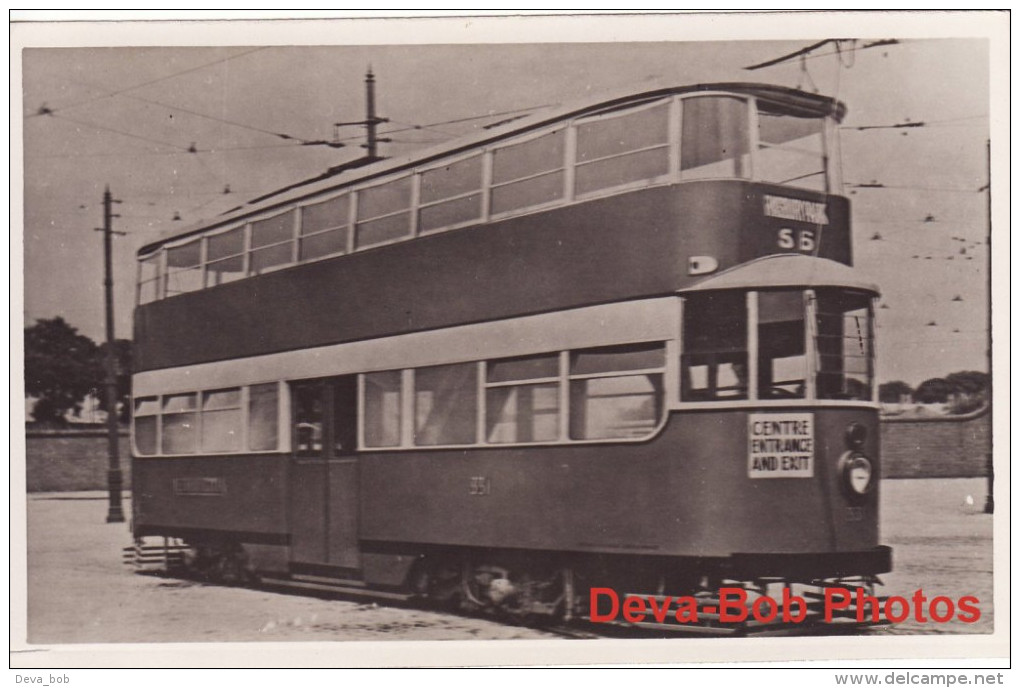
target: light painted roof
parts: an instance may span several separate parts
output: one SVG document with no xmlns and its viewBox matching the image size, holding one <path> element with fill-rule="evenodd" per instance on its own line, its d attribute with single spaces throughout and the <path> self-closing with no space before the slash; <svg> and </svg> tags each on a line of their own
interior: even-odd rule
<svg viewBox="0 0 1020 688">
<path fill-rule="evenodd" d="M 690 287 L 681 290 L 682 293 L 716 290 L 756 288 L 760 289 L 787 288 L 835 287 L 856 289 L 876 294 L 880 293 L 876 285 L 862 278 L 856 270 L 844 264 L 828 259 L 798 254 L 777 254 L 756 259 L 708 277 Z"/>
</svg>

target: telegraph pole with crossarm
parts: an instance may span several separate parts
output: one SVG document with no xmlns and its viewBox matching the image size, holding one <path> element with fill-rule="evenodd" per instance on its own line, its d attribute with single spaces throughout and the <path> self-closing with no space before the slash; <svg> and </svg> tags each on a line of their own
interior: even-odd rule
<svg viewBox="0 0 1020 688">
<path fill-rule="evenodd" d="M 117 367 L 114 330 L 112 259 L 112 234 L 125 234 L 112 230 L 112 219 L 119 216 L 112 213 L 112 204 L 122 202 L 113 198 L 107 185 L 103 195 L 104 226 L 95 230 L 103 232 L 104 262 L 105 320 L 106 343 L 107 347 L 105 359 L 105 394 L 107 413 L 108 451 L 109 456 L 108 473 L 108 512 L 106 522 L 111 523 L 121 523 L 125 521 L 122 505 L 122 485 L 123 481 L 119 458 L 119 429 L 117 409 Z"/>
</svg>

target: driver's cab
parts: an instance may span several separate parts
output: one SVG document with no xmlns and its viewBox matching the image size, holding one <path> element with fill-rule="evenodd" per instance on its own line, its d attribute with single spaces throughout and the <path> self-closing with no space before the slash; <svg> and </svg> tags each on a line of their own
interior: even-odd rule
<svg viewBox="0 0 1020 688">
<path fill-rule="evenodd" d="M 806 256 L 781 255 L 764 258 L 715 276 L 684 292 L 683 303 L 680 394 L 682 403 L 759 402 L 843 401 L 873 403 L 874 392 L 873 301 L 877 291 L 870 285 L 862 284 L 850 268 L 832 261 Z"/>
</svg>

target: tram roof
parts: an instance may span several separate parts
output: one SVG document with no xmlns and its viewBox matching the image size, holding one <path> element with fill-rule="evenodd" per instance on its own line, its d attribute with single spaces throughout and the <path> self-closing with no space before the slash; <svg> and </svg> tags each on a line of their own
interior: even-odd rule
<svg viewBox="0 0 1020 688">
<path fill-rule="evenodd" d="M 833 260 L 798 254 L 775 254 L 744 263 L 702 280 L 690 287 L 683 289 L 680 293 L 687 293 L 713 290 L 790 288 L 835 287 L 865 291 L 876 295 L 880 293 L 876 285 L 863 279 L 853 268 Z"/>
<path fill-rule="evenodd" d="M 437 146 L 402 156 L 365 164 L 365 159 L 348 162 L 316 177 L 298 182 L 252 200 L 219 216 L 201 221 L 169 232 L 139 249 L 139 256 L 149 253 L 165 243 L 229 224 L 249 216 L 284 208 L 294 203 L 333 191 L 339 191 L 355 185 L 496 142 L 574 117 L 596 114 L 659 97 L 692 93 L 713 92 L 737 94 L 762 98 L 787 107 L 792 114 L 821 117 L 830 116 L 841 122 L 846 112 L 845 105 L 836 99 L 791 88 L 755 82 L 717 82 L 680 86 L 659 84 L 640 91 L 626 90 L 558 106 L 552 106 L 503 126 L 464 136 Z"/>
</svg>

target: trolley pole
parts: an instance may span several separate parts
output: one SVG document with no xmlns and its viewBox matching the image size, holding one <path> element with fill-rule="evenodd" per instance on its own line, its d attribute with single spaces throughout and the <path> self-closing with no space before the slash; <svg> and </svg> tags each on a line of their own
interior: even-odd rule
<svg viewBox="0 0 1020 688">
<path fill-rule="evenodd" d="M 108 451 L 109 460 L 108 469 L 108 510 L 106 523 L 121 523 L 125 521 L 122 505 L 122 476 L 119 457 L 119 429 L 117 409 L 116 355 L 115 348 L 113 298 L 112 255 L 112 218 L 117 216 L 112 213 L 112 204 L 121 202 L 113 200 L 108 185 L 103 194 L 104 227 L 98 230 L 103 232 L 104 260 L 105 328 L 107 349 L 105 359 L 105 394 L 107 413 Z"/>
<path fill-rule="evenodd" d="M 375 158 L 377 151 L 377 132 L 376 128 L 379 121 L 376 117 L 375 110 L 374 75 L 370 66 L 365 77 L 366 91 L 366 106 L 367 142 L 366 146 L 367 150 L 367 155 L 371 158 Z"/>
</svg>

